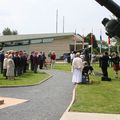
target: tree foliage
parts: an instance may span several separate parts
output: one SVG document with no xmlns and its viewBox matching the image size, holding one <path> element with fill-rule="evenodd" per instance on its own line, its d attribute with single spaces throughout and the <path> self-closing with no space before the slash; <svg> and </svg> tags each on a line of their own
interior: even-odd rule
<svg viewBox="0 0 120 120">
<path fill-rule="evenodd" d="M 18 34 L 17 30 L 15 30 L 11 31 L 10 28 L 8 28 L 8 27 L 4 29 L 2 33 L 4 35 L 17 35 Z"/>
<path fill-rule="evenodd" d="M 93 48 L 97 48 L 98 46 L 97 41 L 95 35 L 94 35 L 91 33 L 89 33 L 85 38 L 85 42 L 86 42 L 90 43 L 88 44 L 91 45 L 91 36 L 92 34 L 93 44 Z"/>
</svg>

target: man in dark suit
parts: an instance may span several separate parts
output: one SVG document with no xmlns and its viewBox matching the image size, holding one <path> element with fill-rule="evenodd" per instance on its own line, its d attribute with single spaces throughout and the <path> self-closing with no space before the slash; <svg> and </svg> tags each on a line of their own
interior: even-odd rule
<svg viewBox="0 0 120 120">
<path fill-rule="evenodd" d="M 102 80 L 109 80 L 108 76 L 108 72 L 107 69 L 109 66 L 109 59 L 108 52 L 105 52 L 101 58 L 100 57 L 101 61 L 100 59 L 101 63 L 100 66 L 102 70 L 103 74 Z"/>
</svg>

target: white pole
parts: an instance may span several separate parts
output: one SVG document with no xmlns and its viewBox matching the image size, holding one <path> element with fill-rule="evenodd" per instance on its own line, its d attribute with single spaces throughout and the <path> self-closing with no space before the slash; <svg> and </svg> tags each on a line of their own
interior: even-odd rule
<svg viewBox="0 0 120 120">
<path fill-rule="evenodd" d="M 102 43 L 100 43 L 100 55 L 102 52 Z"/>
<path fill-rule="evenodd" d="M 91 62 L 92 64 L 92 60 L 93 48 L 93 28 L 92 31 L 90 38 L 91 46 Z"/>
<path fill-rule="evenodd" d="M 100 55 L 102 51 L 102 30 L 100 28 Z"/>
<path fill-rule="evenodd" d="M 63 34 L 64 32 L 64 15 L 63 17 Z"/>
<path fill-rule="evenodd" d="M 119 54 L 119 45 L 117 45 L 117 51 Z"/>
<path fill-rule="evenodd" d="M 74 51 L 76 51 L 76 33 L 74 36 Z"/>
<path fill-rule="evenodd" d="M 58 8 L 56 11 L 56 33 L 58 33 Z"/>
<path fill-rule="evenodd" d="M 93 47 L 93 45 L 91 45 L 91 64 L 93 62 L 92 59 Z"/>
<path fill-rule="evenodd" d="M 110 56 L 110 45 L 108 45 L 108 52 Z"/>
</svg>

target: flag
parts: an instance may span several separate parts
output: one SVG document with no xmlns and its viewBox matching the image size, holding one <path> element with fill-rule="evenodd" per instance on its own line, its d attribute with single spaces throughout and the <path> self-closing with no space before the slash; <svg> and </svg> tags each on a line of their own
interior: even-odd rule
<svg viewBox="0 0 120 120">
<path fill-rule="evenodd" d="M 82 37 L 82 47 L 84 50 L 84 34 Z"/>
<path fill-rule="evenodd" d="M 84 34 L 82 37 L 82 43 L 84 46 Z"/>
<path fill-rule="evenodd" d="M 102 44 L 102 32 L 100 30 L 100 41 Z"/>
<path fill-rule="evenodd" d="M 108 35 L 108 45 L 110 45 L 110 37 Z"/>
<path fill-rule="evenodd" d="M 91 46 L 93 43 L 93 34 L 91 33 L 90 40 Z"/>
</svg>

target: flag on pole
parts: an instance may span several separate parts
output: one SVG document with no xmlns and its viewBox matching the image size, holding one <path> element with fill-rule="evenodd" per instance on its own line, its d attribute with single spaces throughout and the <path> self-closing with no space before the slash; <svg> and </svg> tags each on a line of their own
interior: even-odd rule
<svg viewBox="0 0 120 120">
<path fill-rule="evenodd" d="M 91 33 L 90 40 L 91 46 L 93 43 L 93 34 Z"/>
<path fill-rule="evenodd" d="M 110 37 L 108 35 L 108 45 L 110 45 Z"/>
<path fill-rule="evenodd" d="M 83 47 L 82 48 L 84 49 L 84 34 L 82 37 L 82 45 Z"/>
<path fill-rule="evenodd" d="M 100 43 L 102 43 L 102 31 L 100 31 Z"/>
</svg>

